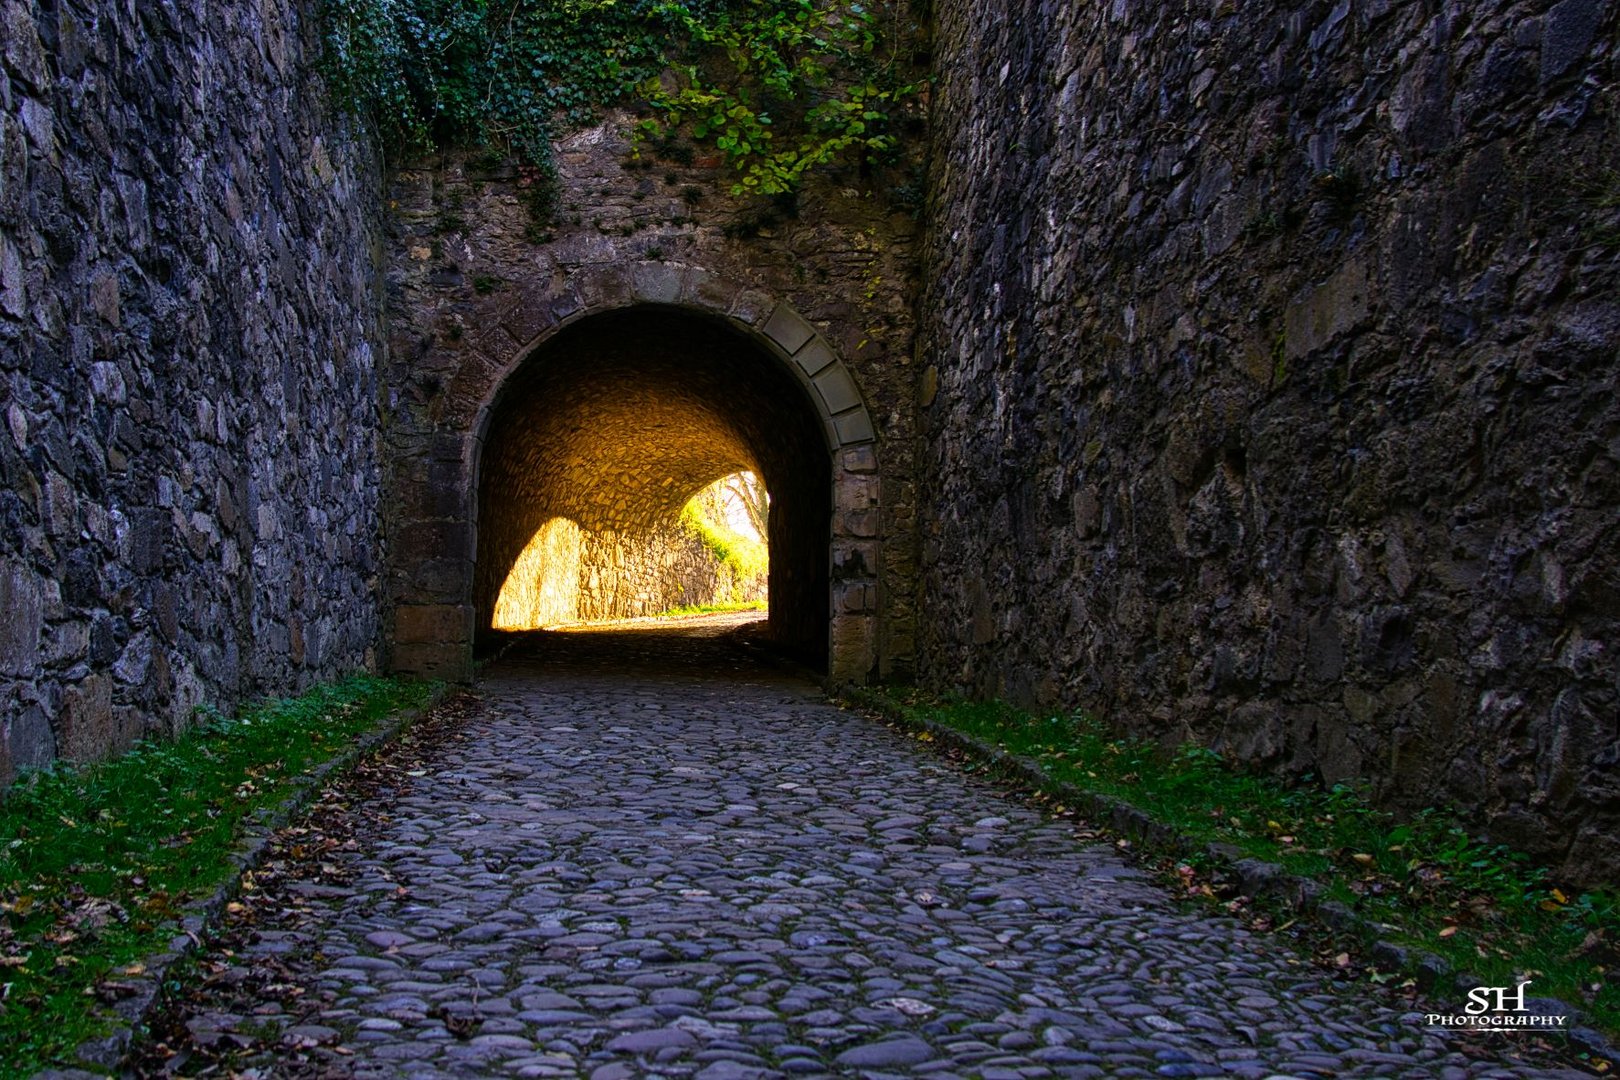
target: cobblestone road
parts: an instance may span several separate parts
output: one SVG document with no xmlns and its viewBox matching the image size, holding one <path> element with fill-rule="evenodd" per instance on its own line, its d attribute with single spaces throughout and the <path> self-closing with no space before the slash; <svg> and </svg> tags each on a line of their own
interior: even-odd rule
<svg viewBox="0 0 1620 1080">
<path fill-rule="evenodd" d="M 215 987 L 268 960 L 320 1014 L 282 1017 L 280 1007 L 193 1003 L 184 1023 L 205 1043 L 252 1026 L 332 1075 L 684 1076 L 923 1075 L 996 1078 L 1054 1076 L 1547 1076 L 1550 1070 L 1470 1055 L 1419 1030 L 1400 1004 L 1369 985 L 1341 988 L 1282 941 L 1181 905 L 1105 846 L 1077 841 L 1072 824 L 1050 820 L 878 724 L 824 704 L 810 685 L 755 665 L 713 635 L 639 631 L 553 636 L 544 656 L 525 646 L 491 672 L 461 737 L 431 751 L 343 850 L 320 857 L 346 884 L 282 883 L 302 907 L 294 928 L 250 933 L 216 967 Z"/>
</svg>

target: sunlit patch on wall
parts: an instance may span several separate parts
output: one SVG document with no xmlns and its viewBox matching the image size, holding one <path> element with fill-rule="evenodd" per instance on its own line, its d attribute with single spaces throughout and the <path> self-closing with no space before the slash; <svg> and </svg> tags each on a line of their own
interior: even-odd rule
<svg viewBox="0 0 1620 1080">
<path fill-rule="evenodd" d="M 506 630 L 534 629 L 576 621 L 579 616 L 582 535 L 579 526 L 567 518 L 553 517 L 537 530 L 517 560 L 502 586 L 496 603 L 492 624 L 495 629 Z"/>
</svg>

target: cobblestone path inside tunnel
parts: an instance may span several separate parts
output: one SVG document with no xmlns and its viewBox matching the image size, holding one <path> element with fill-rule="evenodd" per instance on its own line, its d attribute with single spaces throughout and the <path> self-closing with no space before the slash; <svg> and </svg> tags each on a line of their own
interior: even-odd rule
<svg viewBox="0 0 1620 1080">
<path fill-rule="evenodd" d="M 1423 1033 L 1400 999 L 1366 983 L 1343 988 L 1282 940 L 1177 901 L 1115 853 L 875 722 L 826 704 L 812 684 L 762 666 L 723 641 L 724 619 L 707 630 L 645 629 L 554 635 L 518 647 L 490 671 L 457 719 L 440 719 L 336 789 L 293 831 L 242 903 L 143 1056 L 141 1071 L 260 1068 L 247 1075 L 705 1077 L 836 1075 L 1039 1076 L 1552 1076 L 1552 1068 L 1511 1061 L 1508 1036 L 1470 1048 Z"/>
</svg>

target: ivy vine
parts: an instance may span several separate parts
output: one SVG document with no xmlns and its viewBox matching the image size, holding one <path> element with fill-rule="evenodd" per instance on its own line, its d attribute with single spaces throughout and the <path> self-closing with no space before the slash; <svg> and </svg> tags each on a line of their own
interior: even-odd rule
<svg viewBox="0 0 1620 1080">
<path fill-rule="evenodd" d="M 549 215 L 556 182 L 550 142 L 559 132 L 591 122 L 600 106 L 637 102 L 648 115 L 636 127 L 638 152 L 651 140 L 667 147 L 678 131 L 717 150 L 737 171 L 737 192 L 791 193 L 810 170 L 842 161 L 868 167 L 895 159 L 899 116 L 919 96 L 906 49 L 920 35 L 921 13 L 912 0 L 323 0 L 326 78 L 337 100 L 368 120 L 391 156 L 403 157 L 437 147 L 481 147 L 513 158 L 532 173 L 536 216 Z"/>
</svg>

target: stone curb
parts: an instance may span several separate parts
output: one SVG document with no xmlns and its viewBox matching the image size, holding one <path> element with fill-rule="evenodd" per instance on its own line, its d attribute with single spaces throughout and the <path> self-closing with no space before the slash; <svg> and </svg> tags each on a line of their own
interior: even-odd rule
<svg viewBox="0 0 1620 1080">
<path fill-rule="evenodd" d="M 391 713 L 340 753 L 293 780 L 292 790 L 278 805 L 263 808 L 245 822 L 236 850 L 229 857 L 237 870 L 210 895 L 185 905 L 178 923 L 180 933 L 170 941 L 169 949 L 146 958 L 144 974 L 126 980 L 134 992 L 111 1007 L 109 1018 L 118 1025 L 110 1034 L 80 1043 L 74 1052 L 79 1068 L 48 1068 L 35 1074 L 32 1080 L 81 1080 L 119 1075 L 138 1029 L 148 1024 L 163 1001 L 163 985 L 173 967 L 199 949 L 205 931 L 217 921 L 227 905 L 240 894 L 243 878 L 262 864 L 274 833 L 289 824 L 310 805 L 327 784 L 399 734 L 444 700 L 456 687 L 444 684 L 419 706 Z"/>
<path fill-rule="evenodd" d="M 880 714 L 887 721 L 906 730 L 929 733 L 934 742 L 989 765 L 993 772 L 1022 786 L 1057 795 L 1091 821 L 1144 846 L 1178 858 L 1201 857 L 1230 872 L 1241 896 L 1281 903 L 1290 913 L 1311 919 L 1329 929 L 1353 938 L 1379 967 L 1412 976 L 1423 991 L 1432 993 L 1449 976 L 1459 994 L 1487 984 L 1469 972 L 1454 973 L 1445 958 L 1381 938 L 1382 927 L 1340 902 L 1325 898 L 1325 888 L 1318 882 L 1290 872 L 1280 865 L 1245 856 L 1232 845 L 1198 842 L 1122 799 L 1082 789 L 1049 776 L 1038 762 L 1004 750 L 939 722 L 910 716 L 879 693 L 851 687 L 840 695 L 845 703 Z M 1620 1050 L 1605 1034 L 1586 1024 L 1584 1011 L 1556 998 L 1527 999 L 1526 1004 L 1540 1014 L 1569 1016 L 1568 1039 L 1582 1051 L 1610 1060 L 1620 1059 Z"/>
</svg>

